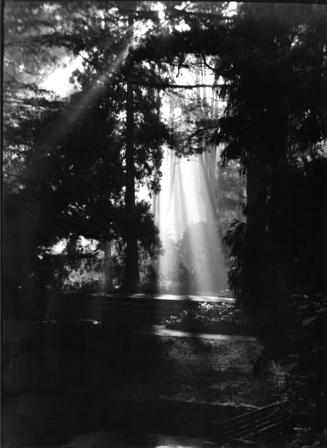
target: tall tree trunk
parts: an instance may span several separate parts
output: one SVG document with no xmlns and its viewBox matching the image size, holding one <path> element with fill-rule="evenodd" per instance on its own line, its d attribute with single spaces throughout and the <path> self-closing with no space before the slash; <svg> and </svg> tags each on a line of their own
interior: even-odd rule
<svg viewBox="0 0 327 448">
<path fill-rule="evenodd" d="M 139 282 L 138 254 L 137 237 L 135 226 L 135 217 L 136 213 L 135 206 L 135 178 L 134 155 L 134 98 L 132 85 L 128 82 L 127 87 L 126 110 L 127 115 L 126 126 L 126 184 L 125 201 L 128 225 L 127 236 L 126 243 L 127 241 L 126 255 L 124 287 L 129 290 L 135 290 Z"/>
<path fill-rule="evenodd" d="M 104 288 L 105 292 L 109 292 L 113 290 L 112 273 L 112 268 L 111 247 L 111 240 L 108 239 L 104 244 Z"/>
<path fill-rule="evenodd" d="M 247 211 L 246 215 L 247 219 L 246 229 L 246 245 L 244 265 L 244 284 L 242 289 L 245 294 L 244 300 L 250 308 L 255 308 L 262 304 L 270 289 L 267 283 L 266 284 L 269 267 L 268 268 L 266 231 L 267 217 L 266 203 L 267 199 L 267 191 L 265 175 L 265 166 L 261 158 L 256 157 L 248 164 L 247 173 Z M 265 290 L 265 297 L 260 297 L 263 293 Z"/>
</svg>

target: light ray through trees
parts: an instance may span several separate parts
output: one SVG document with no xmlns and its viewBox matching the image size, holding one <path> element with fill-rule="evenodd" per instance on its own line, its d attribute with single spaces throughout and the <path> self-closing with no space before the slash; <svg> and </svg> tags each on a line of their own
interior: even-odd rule
<svg viewBox="0 0 327 448">
<path fill-rule="evenodd" d="M 175 153 L 167 148 L 165 151 L 162 169 L 162 176 L 161 191 L 154 199 L 153 207 L 156 223 L 159 229 L 164 253 L 159 257 L 159 272 L 161 287 L 165 288 L 172 292 L 185 292 L 210 295 L 215 294 L 227 288 L 226 266 L 217 227 L 216 208 L 207 179 L 207 175 L 202 155 L 194 155 L 189 160 L 178 158 Z M 188 275 L 188 284 L 178 285 L 182 281 L 187 282 L 185 275 Z M 216 148 L 211 150 L 216 152 Z"/>
<path fill-rule="evenodd" d="M 203 141 L 198 143 L 201 147 L 202 154 L 194 154 L 186 158 L 180 157 L 173 151 L 168 148 L 164 149 L 161 184 L 161 192 L 153 198 L 153 211 L 156 223 L 159 229 L 163 252 L 159 258 L 159 286 L 164 290 L 174 293 L 180 292 L 194 294 L 217 295 L 220 291 L 227 290 L 227 269 L 223 253 L 221 239 L 218 229 L 217 216 L 219 212 L 216 201 L 219 170 L 218 167 L 220 148 L 208 146 L 208 142 Z M 204 118 L 208 120 L 215 120 L 221 112 L 224 105 L 219 100 L 213 88 L 204 87 L 196 89 L 196 99 L 193 93 L 185 92 L 184 97 L 177 99 L 172 95 L 166 95 L 163 99 L 161 112 L 172 128 L 187 135 L 191 132 L 190 127 L 197 128 L 196 121 Z M 212 73 L 191 55 L 192 62 L 199 66 L 193 70 L 179 69 L 178 77 L 185 83 L 209 83 L 214 86 L 214 79 Z M 185 116 L 185 106 L 190 100 L 197 110 L 193 126 Z M 208 108 L 208 104 L 213 101 L 220 103 L 213 109 Z"/>
</svg>

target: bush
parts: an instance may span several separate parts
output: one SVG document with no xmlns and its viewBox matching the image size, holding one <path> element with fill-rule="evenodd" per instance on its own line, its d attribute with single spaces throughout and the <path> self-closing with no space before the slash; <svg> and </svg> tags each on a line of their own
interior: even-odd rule
<svg viewBox="0 0 327 448">
<path fill-rule="evenodd" d="M 322 430 L 326 428 L 327 424 L 327 386 L 326 382 L 327 364 L 327 296 L 322 294 L 314 294 L 310 295 L 297 295 L 292 296 L 290 306 L 293 312 L 295 318 L 289 334 L 290 342 L 289 351 L 284 363 L 289 373 L 288 377 L 290 397 L 294 405 L 298 412 L 298 416 L 311 426 L 313 429 Z"/>
<path fill-rule="evenodd" d="M 194 331 L 212 333 L 226 332 L 227 333 L 237 333 L 241 334 L 250 332 L 249 323 L 242 310 L 233 304 L 227 303 L 214 303 L 202 302 L 197 307 L 182 311 L 182 312 L 177 315 L 172 316 L 164 321 L 164 325 L 168 328 L 186 331 Z"/>
</svg>

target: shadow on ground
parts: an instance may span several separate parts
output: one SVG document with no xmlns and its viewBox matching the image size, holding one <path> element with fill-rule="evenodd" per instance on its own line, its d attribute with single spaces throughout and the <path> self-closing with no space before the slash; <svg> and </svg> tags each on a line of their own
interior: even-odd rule
<svg viewBox="0 0 327 448">
<path fill-rule="evenodd" d="M 236 342 L 204 339 L 195 331 L 189 331 L 187 336 L 175 337 L 155 335 L 151 323 L 163 315 L 163 310 L 152 304 L 149 308 L 142 300 L 134 304 L 126 312 L 129 302 L 121 298 L 105 309 L 101 302 L 82 299 L 80 308 L 73 301 L 70 312 L 64 313 L 47 312 L 42 320 L 24 321 L 5 319 L 6 348 L 3 365 L 3 436 L 4 446 L 24 444 L 43 445 L 62 444 L 82 433 L 100 431 L 117 431 L 125 434 L 158 433 L 187 437 L 209 438 L 210 434 L 210 422 L 236 415 L 252 406 L 261 405 L 271 402 L 280 392 L 281 388 L 275 377 L 272 382 L 255 380 L 252 375 L 252 363 L 261 349 L 255 341 L 246 339 Z"/>
</svg>

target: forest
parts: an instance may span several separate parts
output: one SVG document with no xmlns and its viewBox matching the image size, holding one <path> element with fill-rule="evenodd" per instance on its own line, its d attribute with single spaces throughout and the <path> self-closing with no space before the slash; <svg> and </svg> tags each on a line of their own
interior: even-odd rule
<svg viewBox="0 0 327 448">
<path fill-rule="evenodd" d="M 287 397 L 297 426 L 304 423 L 313 432 L 323 434 L 327 429 L 326 349 L 327 193 L 327 6 L 318 3 L 133 1 L 6 1 L 4 5 L 3 103 L 2 308 L 3 320 L 23 322 L 41 320 L 51 297 L 59 291 L 118 296 L 166 294 L 231 297 L 250 320 L 253 333 L 264 349 L 254 366 L 275 362 L 281 364 L 287 376 Z"/>
</svg>

